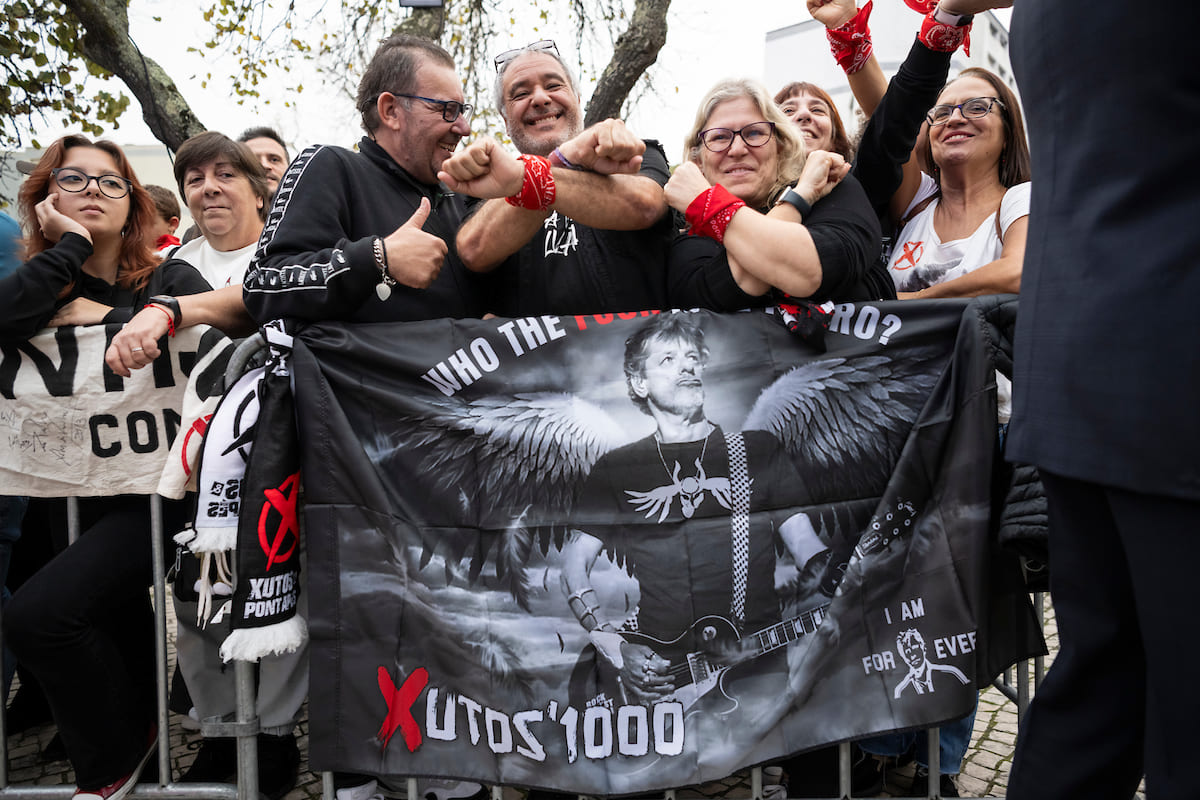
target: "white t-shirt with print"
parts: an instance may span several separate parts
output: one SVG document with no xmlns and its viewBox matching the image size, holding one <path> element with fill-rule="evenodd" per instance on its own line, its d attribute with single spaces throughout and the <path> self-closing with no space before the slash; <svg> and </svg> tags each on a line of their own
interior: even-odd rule
<svg viewBox="0 0 1200 800">
<path fill-rule="evenodd" d="M 997 233 L 996 214 L 992 214 L 967 238 L 942 243 L 934 229 L 934 213 L 939 200 L 935 199 L 908 221 L 897 238 L 889 266 L 889 271 L 898 292 L 916 291 L 957 278 L 1001 257 L 1003 244 Z M 998 212 L 1001 231 L 1006 232 L 1013 222 L 1029 214 L 1031 183 L 1025 182 L 1009 188 L 1003 198 Z M 998 417 L 1001 423 L 1007 422 L 1011 414 L 1011 382 L 1002 373 L 996 372 Z M 922 173 L 922 181 L 917 193 L 905 212 L 906 217 L 917 205 L 937 192 L 937 185 L 930 176 Z"/>
<path fill-rule="evenodd" d="M 201 236 L 180 246 L 170 253 L 170 257 L 182 259 L 195 267 L 215 290 L 234 284 L 241 284 L 250 261 L 257 248 L 257 241 L 245 247 L 230 251 L 219 251 L 214 248 Z"/>
<path fill-rule="evenodd" d="M 939 200 L 935 199 L 905 224 L 897 239 L 888 268 L 898 293 L 916 291 L 957 278 L 1002 256 L 1003 245 L 996 231 L 996 214 L 991 215 L 967 238 L 942 243 L 934 229 L 934 216 Z M 999 211 L 1000 229 L 1006 232 L 1013 222 L 1029 214 L 1031 183 L 1025 182 L 1009 188 L 1002 201 Z M 921 184 L 905 215 L 937 191 L 937 185 L 930 176 L 923 174 Z"/>
</svg>

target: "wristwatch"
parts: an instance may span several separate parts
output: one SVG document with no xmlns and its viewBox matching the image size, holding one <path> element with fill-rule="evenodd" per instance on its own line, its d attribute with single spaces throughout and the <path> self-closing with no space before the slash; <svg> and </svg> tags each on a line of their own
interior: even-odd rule
<svg viewBox="0 0 1200 800">
<path fill-rule="evenodd" d="M 973 20 L 974 14 L 956 14 L 943 10 L 938 3 L 933 12 L 933 17 L 935 21 L 942 24 L 955 27 L 962 27 L 970 24 Z"/>
<path fill-rule="evenodd" d="M 811 204 L 793 188 L 789 187 L 779 199 L 776 204 L 787 203 L 796 208 L 802 218 L 808 217 L 811 213 L 812 209 Z"/>
<path fill-rule="evenodd" d="M 148 299 L 147 304 L 154 304 L 162 306 L 166 308 L 172 313 L 175 327 L 181 325 L 181 311 L 179 301 L 175 297 L 167 295 L 155 295 Z"/>
</svg>

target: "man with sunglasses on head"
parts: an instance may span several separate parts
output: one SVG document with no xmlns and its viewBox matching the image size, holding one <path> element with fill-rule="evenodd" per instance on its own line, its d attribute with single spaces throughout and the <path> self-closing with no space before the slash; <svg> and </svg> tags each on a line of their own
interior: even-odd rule
<svg viewBox="0 0 1200 800">
<path fill-rule="evenodd" d="M 302 320 L 407 321 L 446 317 L 477 317 L 482 313 L 479 280 L 465 269 L 452 248 L 453 237 L 466 213 L 465 200 L 438 184 L 438 170 L 468 132 L 471 106 L 463 102 L 462 86 L 449 53 L 429 40 L 398 34 L 385 39 L 372 58 L 358 87 L 357 104 L 366 134 L 356 152 L 333 146 L 313 146 L 300 153 L 284 174 L 258 250 L 244 280 L 244 303 L 259 323 L 282 317 Z"/>
<path fill-rule="evenodd" d="M 522 155 L 518 160 L 490 136 L 477 140 L 445 163 L 439 177 L 453 189 L 488 200 L 461 226 L 456 241 L 459 255 L 471 270 L 494 271 L 495 286 L 489 310 L 503 316 L 596 313 L 662 308 L 666 302 L 664 257 L 673 229 L 662 189 L 670 175 L 664 150 L 656 141 L 637 139 L 620 120 L 608 119 L 584 130 L 577 82 L 551 41 L 545 40 L 498 55 L 495 100 L 510 137 Z"/>
</svg>

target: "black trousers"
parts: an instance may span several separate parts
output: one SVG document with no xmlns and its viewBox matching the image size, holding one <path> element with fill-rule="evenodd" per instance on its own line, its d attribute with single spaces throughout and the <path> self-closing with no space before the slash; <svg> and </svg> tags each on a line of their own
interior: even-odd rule
<svg viewBox="0 0 1200 800">
<path fill-rule="evenodd" d="M 148 590 L 153 578 L 149 498 L 123 496 L 80 500 L 80 540 L 57 555 L 22 585 L 4 611 L 5 639 L 21 663 L 32 672 L 42 686 L 76 774 L 77 786 L 86 789 L 100 788 L 131 772 L 146 749 L 155 711 L 154 646 L 153 616 Z M 183 526 L 188 503 L 164 501 L 164 541 Z"/>
<path fill-rule="evenodd" d="M 1132 797 L 1144 772 L 1148 795 L 1159 800 L 1197 797 L 1195 733 L 1200 707 L 1194 669 L 1200 662 L 1200 618 L 1197 614 L 1200 555 L 1200 502 L 1136 493 L 1042 473 L 1049 509 L 1051 585 L 1060 642 L 1060 650 L 1022 723 L 1008 787 L 1009 800 Z"/>
</svg>

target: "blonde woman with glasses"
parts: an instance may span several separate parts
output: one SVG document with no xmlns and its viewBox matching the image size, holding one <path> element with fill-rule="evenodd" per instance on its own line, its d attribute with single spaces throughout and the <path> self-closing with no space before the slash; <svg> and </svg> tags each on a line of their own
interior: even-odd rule
<svg viewBox="0 0 1200 800">
<path fill-rule="evenodd" d="M 726 311 L 775 305 L 783 294 L 816 302 L 878 299 L 892 296 L 889 280 L 878 263 L 881 229 L 864 192 L 841 154 L 818 150 L 807 153 L 800 130 L 782 113 L 761 85 L 751 80 L 727 80 L 712 88 L 703 99 L 685 146 L 685 158 L 665 188 L 668 204 L 686 218 L 688 229 L 671 246 L 668 265 L 670 303 L 677 307 L 702 307 Z"/>
</svg>

